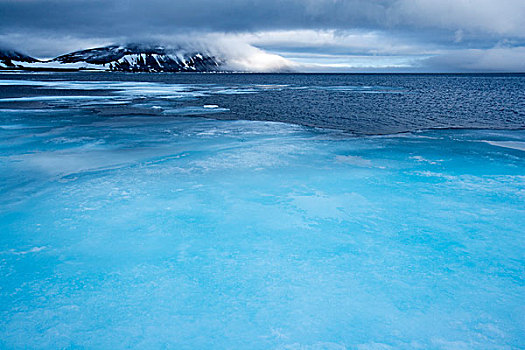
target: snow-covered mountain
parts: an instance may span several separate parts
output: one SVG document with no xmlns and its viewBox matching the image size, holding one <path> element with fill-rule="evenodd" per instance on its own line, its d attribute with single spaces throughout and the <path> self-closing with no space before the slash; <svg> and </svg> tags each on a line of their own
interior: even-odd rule
<svg viewBox="0 0 525 350">
<path fill-rule="evenodd" d="M 12 50 L 0 49 L 0 68 L 15 68 L 20 65 L 38 62 L 38 60 L 36 59 L 16 51 Z"/>
<path fill-rule="evenodd" d="M 0 68 L 9 69 L 34 69 L 38 70 L 47 69 L 90 69 L 112 71 L 137 72 L 206 72 L 225 71 L 225 59 L 198 51 L 179 48 L 167 48 L 160 46 L 133 44 L 126 45 L 116 45 L 73 52 L 48 60 L 38 60 L 14 51 L 0 50 Z"/>
<path fill-rule="evenodd" d="M 224 62 L 219 58 L 199 52 L 192 52 L 181 48 L 177 49 L 170 49 L 160 46 L 148 46 L 136 44 L 129 44 L 131 45 L 117 46 L 117 45 L 79 51 L 57 57 L 51 61 L 63 64 L 88 63 L 89 67 L 96 66 L 101 66 L 107 70 L 133 72 L 198 72 L 219 71 Z"/>
<path fill-rule="evenodd" d="M 37 70 L 90 70 L 136 72 L 288 72 L 293 71 L 294 63 L 276 54 L 266 52 L 248 44 L 244 44 L 221 42 L 197 42 L 193 45 L 166 46 L 143 44 L 114 45 L 77 51 L 46 60 L 37 59 L 20 53 L 16 51 L 0 49 L 0 69 Z"/>
</svg>

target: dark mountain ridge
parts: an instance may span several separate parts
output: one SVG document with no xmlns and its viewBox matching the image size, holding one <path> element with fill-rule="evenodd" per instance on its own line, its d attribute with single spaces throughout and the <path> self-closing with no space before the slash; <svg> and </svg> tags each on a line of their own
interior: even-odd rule
<svg viewBox="0 0 525 350">
<path fill-rule="evenodd" d="M 27 55 L 21 53 L 17 51 L 5 49 L 0 49 L 0 64 L 2 64 L 8 66 L 12 66 L 16 65 L 12 62 L 14 61 L 17 62 L 21 62 L 32 63 L 40 61 L 36 59 Z"/>
<path fill-rule="evenodd" d="M 181 48 L 168 48 L 158 45 L 129 44 L 125 45 L 115 45 L 72 52 L 49 60 L 39 60 L 12 50 L 0 50 L 0 68 L 7 69 L 61 69 L 89 69 L 130 72 L 210 72 L 225 71 L 224 66 L 227 60 L 200 51 Z"/>
</svg>

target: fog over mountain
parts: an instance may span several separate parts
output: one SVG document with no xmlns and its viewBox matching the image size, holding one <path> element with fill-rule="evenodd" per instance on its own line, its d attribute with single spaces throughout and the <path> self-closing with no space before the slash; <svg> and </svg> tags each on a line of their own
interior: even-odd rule
<svg viewBox="0 0 525 350">
<path fill-rule="evenodd" d="M 22 1 L 0 0 L 0 45 L 40 58 L 50 58 L 77 50 L 133 42 L 154 42 L 169 46 L 173 43 L 205 46 L 211 50 L 221 50 L 229 56 L 234 65 L 253 67 L 253 71 L 269 71 L 292 65 L 297 71 L 525 71 L 525 2 L 520 0 L 491 1 L 487 0 L 375 0 L 235 0 L 222 2 L 209 0 L 197 0 L 189 2 L 160 0 L 145 1 L 129 0 L 26 0 Z"/>
<path fill-rule="evenodd" d="M 247 45 L 241 50 L 229 47 L 226 43 L 220 44 L 202 43 L 183 43 L 166 45 L 142 42 L 92 48 L 71 52 L 48 59 L 39 59 L 11 49 L 0 49 L 0 69 L 18 70 L 94 70 L 132 72 L 292 72 L 298 65 L 275 54 L 270 54 L 251 46 Z"/>
</svg>

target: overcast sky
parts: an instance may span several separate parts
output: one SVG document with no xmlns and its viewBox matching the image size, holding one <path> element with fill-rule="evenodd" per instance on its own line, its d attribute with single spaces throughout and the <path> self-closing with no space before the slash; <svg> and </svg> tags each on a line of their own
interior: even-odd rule
<svg viewBox="0 0 525 350">
<path fill-rule="evenodd" d="M 250 45 L 284 57 L 304 70 L 323 71 L 525 71 L 525 0 L 229 0 L 7 0 L 0 0 L 0 46 L 12 48 L 40 58 L 54 56 L 75 50 L 117 43 L 148 41 L 172 43 L 183 41 L 222 43 L 242 50 Z"/>
</svg>

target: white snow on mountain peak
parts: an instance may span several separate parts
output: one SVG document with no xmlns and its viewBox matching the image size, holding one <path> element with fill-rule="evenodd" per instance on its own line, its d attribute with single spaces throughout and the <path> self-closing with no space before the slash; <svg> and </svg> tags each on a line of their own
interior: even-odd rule
<svg viewBox="0 0 525 350">
<path fill-rule="evenodd" d="M 38 60 L 12 51 L 0 51 L 0 69 L 82 69 L 133 72 L 227 72 L 231 71 L 246 72 L 267 72 L 290 71 L 293 66 L 291 62 L 278 55 L 269 53 L 250 45 L 217 41 L 213 43 L 197 41 L 193 43 L 176 44 L 168 46 L 139 43 L 131 43 L 123 45 L 113 45 L 77 51 L 62 55 L 49 60 Z"/>
</svg>

